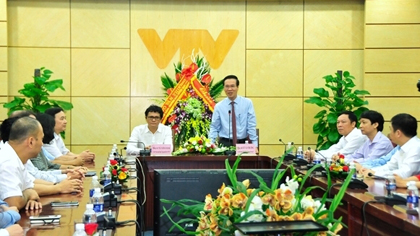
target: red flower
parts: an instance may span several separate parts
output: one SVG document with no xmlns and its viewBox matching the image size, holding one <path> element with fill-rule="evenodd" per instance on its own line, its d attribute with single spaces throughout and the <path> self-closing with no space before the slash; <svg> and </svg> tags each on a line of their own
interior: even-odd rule
<svg viewBox="0 0 420 236">
<path fill-rule="evenodd" d="M 200 145 L 204 144 L 203 143 L 203 141 L 202 140 L 198 140 L 197 144 L 198 143 Z"/>
<path fill-rule="evenodd" d="M 330 171 L 333 171 L 333 168 L 335 167 L 331 166 L 330 165 L 330 169 L 329 167 Z"/>
<path fill-rule="evenodd" d="M 349 167 L 347 166 L 343 166 L 343 170 L 344 172 L 348 172 L 349 171 Z"/>
<path fill-rule="evenodd" d="M 177 124 L 173 126 L 172 127 L 173 130 L 177 130 L 178 126 Z"/>
<path fill-rule="evenodd" d="M 173 89 L 172 88 L 168 88 L 170 89 L 167 89 L 167 94 L 170 95 L 170 93 L 171 93 Z"/>
<path fill-rule="evenodd" d="M 102 168 L 102 171 L 104 171 L 105 167 L 104 165 Z"/>
<path fill-rule="evenodd" d="M 120 169 L 124 172 L 127 172 L 127 169 L 123 167 Z"/>
<path fill-rule="evenodd" d="M 346 157 L 342 154 L 340 154 L 339 157 L 340 159 L 344 159 Z"/>
<path fill-rule="evenodd" d="M 117 176 L 117 171 L 118 170 L 114 169 L 113 168 L 112 173 L 114 176 Z"/>
<path fill-rule="evenodd" d="M 171 115 L 168 119 L 168 122 L 171 123 L 177 118 L 176 114 Z"/>
<path fill-rule="evenodd" d="M 187 79 L 191 79 L 194 75 L 195 72 L 197 71 L 198 67 L 195 63 L 193 63 L 187 68 L 183 69 L 183 71 L 181 73 L 183 77 Z"/>
<path fill-rule="evenodd" d="M 211 78 L 212 79 L 210 74 L 205 74 L 201 79 L 201 81 L 205 84 L 209 84 L 211 82 Z"/>
<path fill-rule="evenodd" d="M 176 82 L 180 82 L 179 81 L 181 78 L 181 73 L 176 73 Z"/>
<path fill-rule="evenodd" d="M 113 166 L 118 164 L 119 163 L 115 160 L 110 160 L 110 164 L 113 165 Z"/>
</svg>

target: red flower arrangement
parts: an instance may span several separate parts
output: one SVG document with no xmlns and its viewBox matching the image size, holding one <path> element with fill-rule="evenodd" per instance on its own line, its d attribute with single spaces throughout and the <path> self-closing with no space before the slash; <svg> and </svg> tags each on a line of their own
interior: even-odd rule
<svg viewBox="0 0 420 236">
<path fill-rule="evenodd" d="M 112 181 L 114 182 L 118 181 L 121 183 L 122 183 L 126 182 L 129 176 L 129 174 L 128 169 L 125 168 L 118 165 L 118 162 L 115 160 L 110 160 L 110 163 L 109 170 L 111 174 Z"/>
</svg>

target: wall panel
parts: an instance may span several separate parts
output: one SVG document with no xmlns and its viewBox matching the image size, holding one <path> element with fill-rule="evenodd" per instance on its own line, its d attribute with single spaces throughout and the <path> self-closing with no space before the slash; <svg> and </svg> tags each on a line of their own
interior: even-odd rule
<svg viewBox="0 0 420 236">
<path fill-rule="evenodd" d="M 70 21 L 69 0 L 43 1 L 29 1 L 9 0 L 8 2 L 9 46 L 52 47 L 68 47 L 70 44 Z"/>
<path fill-rule="evenodd" d="M 130 65 L 129 61 L 130 53 L 128 49 L 72 49 L 72 81 L 71 90 L 73 96 L 129 96 L 129 83 Z"/>
<path fill-rule="evenodd" d="M 413 47 L 420 47 L 420 25 L 366 25 L 365 29 L 366 33 L 365 42 L 365 48 L 390 48 Z"/>
<path fill-rule="evenodd" d="M 365 59 L 366 63 L 365 68 L 365 72 L 420 72 L 420 48 L 416 49 L 375 49 L 365 50 Z"/>
<path fill-rule="evenodd" d="M 129 0 L 107 0 L 109 1 L 93 0 L 88 1 L 82 0 L 71 0 L 71 43 L 72 47 L 89 47 L 102 48 L 106 47 L 117 48 L 129 48 L 129 29 L 130 23 Z"/>
<path fill-rule="evenodd" d="M 416 0 L 366 0 L 366 23 L 369 24 L 399 23 L 420 23 L 420 14 L 418 14 L 420 7 L 420 1 Z"/>
<path fill-rule="evenodd" d="M 288 1 L 258 1 L 247 3 L 247 32 L 246 36 L 247 40 L 247 49 L 303 49 L 303 0 L 290 0 Z"/>
</svg>

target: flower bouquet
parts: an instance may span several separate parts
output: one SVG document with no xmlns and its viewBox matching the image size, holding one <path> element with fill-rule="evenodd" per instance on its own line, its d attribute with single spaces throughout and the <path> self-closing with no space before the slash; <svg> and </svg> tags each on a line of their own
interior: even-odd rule
<svg viewBox="0 0 420 236">
<path fill-rule="evenodd" d="M 177 151 L 173 152 L 173 155 L 182 155 L 188 153 L 210 154 L 223 154 L 223 152 L 227 149 L 222 147 L 218 147 L 207 138 L 203 136 L 197 136 L 195 137 L 190 138 L 182 145 L 181 145 Z"/>
<path fill-rule="evenodd" d="M 210 125 L 216 98 L 220 95 L 223 90 L 223 80 L 216 83 L 210 74 L 210 66 L 202 57 L 196 56 L 193 53 L 190 58 L 192 63 L 187 66 L 180 62 L 175 65 L 175 79 L 170 78 L 166 73 L 160 78 L 165 92 L 165 100 L 162 106 L 164 113 L 162 123 L 166 125 L 170 125 L 175 132 L 174 137 L 175 147 L 179 147 L 186 142 L 189 138 L 202 135 L 207 136 Z"/>
<path fill-rule="evenodd" d="M 119 181 L 119 183 L 123 183 L 127 181 L 129 176 L 129 172 L 128 169 L 125 168 L 120 166 L 116 160 L 110 160 L 109 172 L 111 173 L 111 178 L 113 182 L 115 182 Z M 102 169 L 106 168 L 106 166 Z M 101 174 L 102 176 L 102 171 Z"/>
<path fill-rule="evenodd" d="M 345 159 L 344 155 L 340 154 L 338 159 L 329 166 L 329 168 L 331 176 L 338 178 L 346 178 L 349 172 L 349 165 L 346 163 L 345 162 L 344 157 Z"/>
<path fill-rule="evenodd" d="M 253 222 L 291 221 L 302 220 L 312 220 L 327 227 L 329 232 L 308 232 L 304 235 L 335 235 L 344 226 L 340 219 L 334 219 L 334 212 L 340 204 L 351 178 L 345 180 L 337 195 L 332 199 L 327 199 L 327 191 L 321 199 L 314 199 L 309 193 L 320 186 L 303 187 L 306 180 L 319 165 L 313 166 L 301 179 L 300 184 L 292 166 L 287 167 L 286 171 L 278 171 L 281 164 L 284 158 L 284 155 L 277 166 L 273 177 L 271 186 L 268 186 L 260 176 L 250 171 L 259 180 L 259 188 L 253 189 L 249 188 L 250 185 L 249 180 L 238 181 L 236 171 L 241 158 L 239 156 L 233 166 L 231 167 L 228 160 L 225 161 L 227 174 L 231 183 L 227 187 L 225 183 L 221 183 L 221 187 L 218 191 L 219 195 L 214 198 L 209 194 L 205 197 L 205 202 L 185 199 L 175 201 L 171 200 L 161 199 L 162 202 L 172 204 L 169 209 L 163 208 L 163 213 L 160 217 L 168 217 L 173 224 L 171 231 L 175 227 L 187 234 L 204 235 L 243 235 L 235 229 L 234 224 L 240 223 Z M 177 222 L 173 221 L 170 215 L 171 210 L 175 208 L 179 209 L 177 215 L 188 215 L 193 214 L 197 219 L 183 219 Z M 180 225 L 188 225 L 192 223 L 199 223 L 195 231 L 187 231 Z M 287 177 L 285 183 L 280 184 L 280 181 L 288 170 L 294 178 Z M 328 169 L 328 189 L 332 185 Z M 328 210 L 326 202 L 330 202 Z"/>
</svg>

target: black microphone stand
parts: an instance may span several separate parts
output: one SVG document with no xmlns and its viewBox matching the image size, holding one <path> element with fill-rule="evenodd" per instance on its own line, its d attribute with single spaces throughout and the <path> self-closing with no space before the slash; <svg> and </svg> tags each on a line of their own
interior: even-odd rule
<svg viewBox="0 0 420 236">
<path fill-rule="evenodd" d="M 233 139 L 230 139 L 231 129 L 232 124 L 231 123 L 231 110 L 228 111 L 229 115 L 229 129 L 228 138 L 231 145 L 228 148 L 224 153 L 228 156 L 228 158 L 235 155 L 236 152 L 232 150 L 229 149 L 234 145 L 233 144 Z"/>
</svg>

